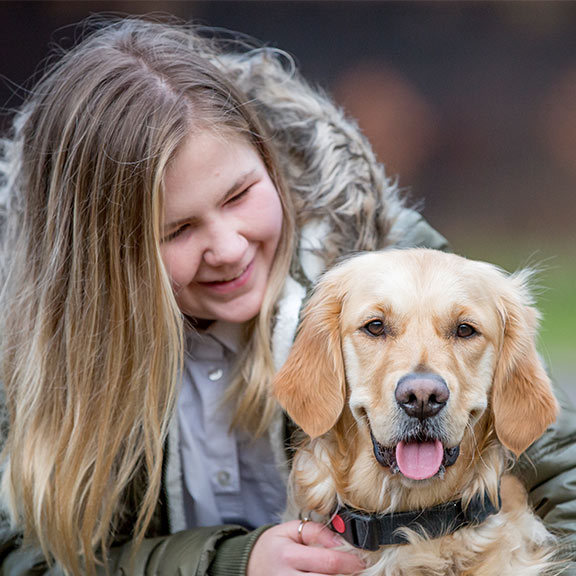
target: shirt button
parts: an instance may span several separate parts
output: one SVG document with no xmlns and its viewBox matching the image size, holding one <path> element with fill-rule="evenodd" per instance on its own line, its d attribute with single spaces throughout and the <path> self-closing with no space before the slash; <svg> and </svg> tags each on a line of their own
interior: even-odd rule
<svg viewBox="0 0 576 576">
<path fill-rule="evenodd" d="M 219 368 L 218 368 L 211 370 L 208 374 L 208 376 L 209 380 L 213 382 L 217 381 L 221 379 L 223 375 L 223 370 Z"/>
<path fill-rule="evenodd" d="M 222 470 L 217 473 L 217 481 L 220 486 L 225 487 L 229 486 L 231 482 L 231 477 L 230 473 L 224 470 Z"/>
</svg>

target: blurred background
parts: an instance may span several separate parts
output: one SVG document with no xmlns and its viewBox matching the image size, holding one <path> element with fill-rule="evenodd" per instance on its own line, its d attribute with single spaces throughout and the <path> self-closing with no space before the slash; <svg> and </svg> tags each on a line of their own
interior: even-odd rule
<svg viewBox="0 0 576 576">
<path fill-rule="evenodd" d="M 550 365 L 553 377 L 576 396 L 576 1 L 493 2 L 455 1 L 256 1 L 135 0 L 97 1 L 0 1 L 0 129 L 6 130 L 12 109 L 19 104 L 52 43 L 70 45 L 75 35 L 71 25 L 91 14 L 101 12 L 140 14 L 163 12 L 207 25 L 240 31 L 291 53 L 307 77 L 328 91 L 351 116 L 355 117 L 391 176 L 395 177 L 412 202 L 420 205 L 429 222 L 450 239 L 456 253 L 497 263 L 510 271 L 531 264 L 541 269 L 538 280 L 538 304 L 544 315 L 540 349 Z"/>
</svg>

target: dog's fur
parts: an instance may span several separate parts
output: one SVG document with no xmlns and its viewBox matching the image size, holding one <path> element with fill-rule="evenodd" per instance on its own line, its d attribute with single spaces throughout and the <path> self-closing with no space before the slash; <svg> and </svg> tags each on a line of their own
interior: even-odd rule
<svg viewBox="0 0 576 576">
<path fill-rule="evenodd" d="M 525 576 L 558 573 L 553 557 L 553 538 L 530 510 L 520 481 L 505 473 L 512 456 L 519 456 L 555 421 L 558 406 L 535 347 L 538 317 L 527 288 L 530 272 L 521 272 L 510 276 L 491 265 L 432 250 L 416 249 L 367 253 L 350 258 L 323 275 L 304 312 L 302 322 L 290 356 L 276 378 L 274 388 L 278 400 L 306 435 L 294 458 L 291 479 L 293 509 L 312 515 L 317 520 L 327 522 L 339 503 L 375 514 L 422 509 L 460 498 L 466 506 L 475 495 L 487 493 L 497 506 L 499 486 L 502 482 L 502 509 L 479 526 L 462 528 L 452 534 L 431 540 L 408 530 L 409 544 L 383 546 L 376 552 L 358 552 L 368 561 L 367 575 L 405 576 L 424 575 Z M 379 463 L 375 456 L 370 433 L 379 445 L 393 449 L 401 440 L 422 435 L 440 440 L 444 448 L 461 447 L 456 463 L 423 480 L 412 479 Z M 406 375 L 434 374 L 445 382 L 450 396 L 441 411 L 423 421 L 404 412 L 395 396 L 398 383 Z M 371 335 L 366 326 L 377 327 Z"/>
</svg>

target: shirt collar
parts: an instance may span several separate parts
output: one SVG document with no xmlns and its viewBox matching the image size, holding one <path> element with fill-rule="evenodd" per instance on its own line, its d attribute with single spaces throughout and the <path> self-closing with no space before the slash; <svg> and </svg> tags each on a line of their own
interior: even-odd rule
<svg viewBox="0 0 576 576">
<path fill-rule="evenodd" d="M 234 354 L 237 354 L 240 350 L 243 337 L 244 324 L 224 322 L 225 321 L 215 321 L 205 330 L 199 331 L 192 327 L 188 329 L 188 337 L 192 342 L 200 340 L 206 336 L 210 336 Z"/>
</svg>

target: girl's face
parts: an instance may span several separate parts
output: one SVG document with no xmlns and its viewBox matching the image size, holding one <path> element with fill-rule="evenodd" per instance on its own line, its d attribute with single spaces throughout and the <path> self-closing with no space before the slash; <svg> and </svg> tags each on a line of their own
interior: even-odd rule
<svg viewBox="0 0 576 576">
<path fill-rule="evenodd" d="M 163 227 L 162 258 L 170 278 L 178 305 L 184 314 L 197 319 L 218 320 L 241 323 L 255 317 L 260 311 L 281 233 L 283 215 L 279 195 L 256 149 L 245 139 L 227 134 L 216 134 L 206 129 L 187 140 L 168 168 L 165 177 L 165 206 Z"/>
</svg>

